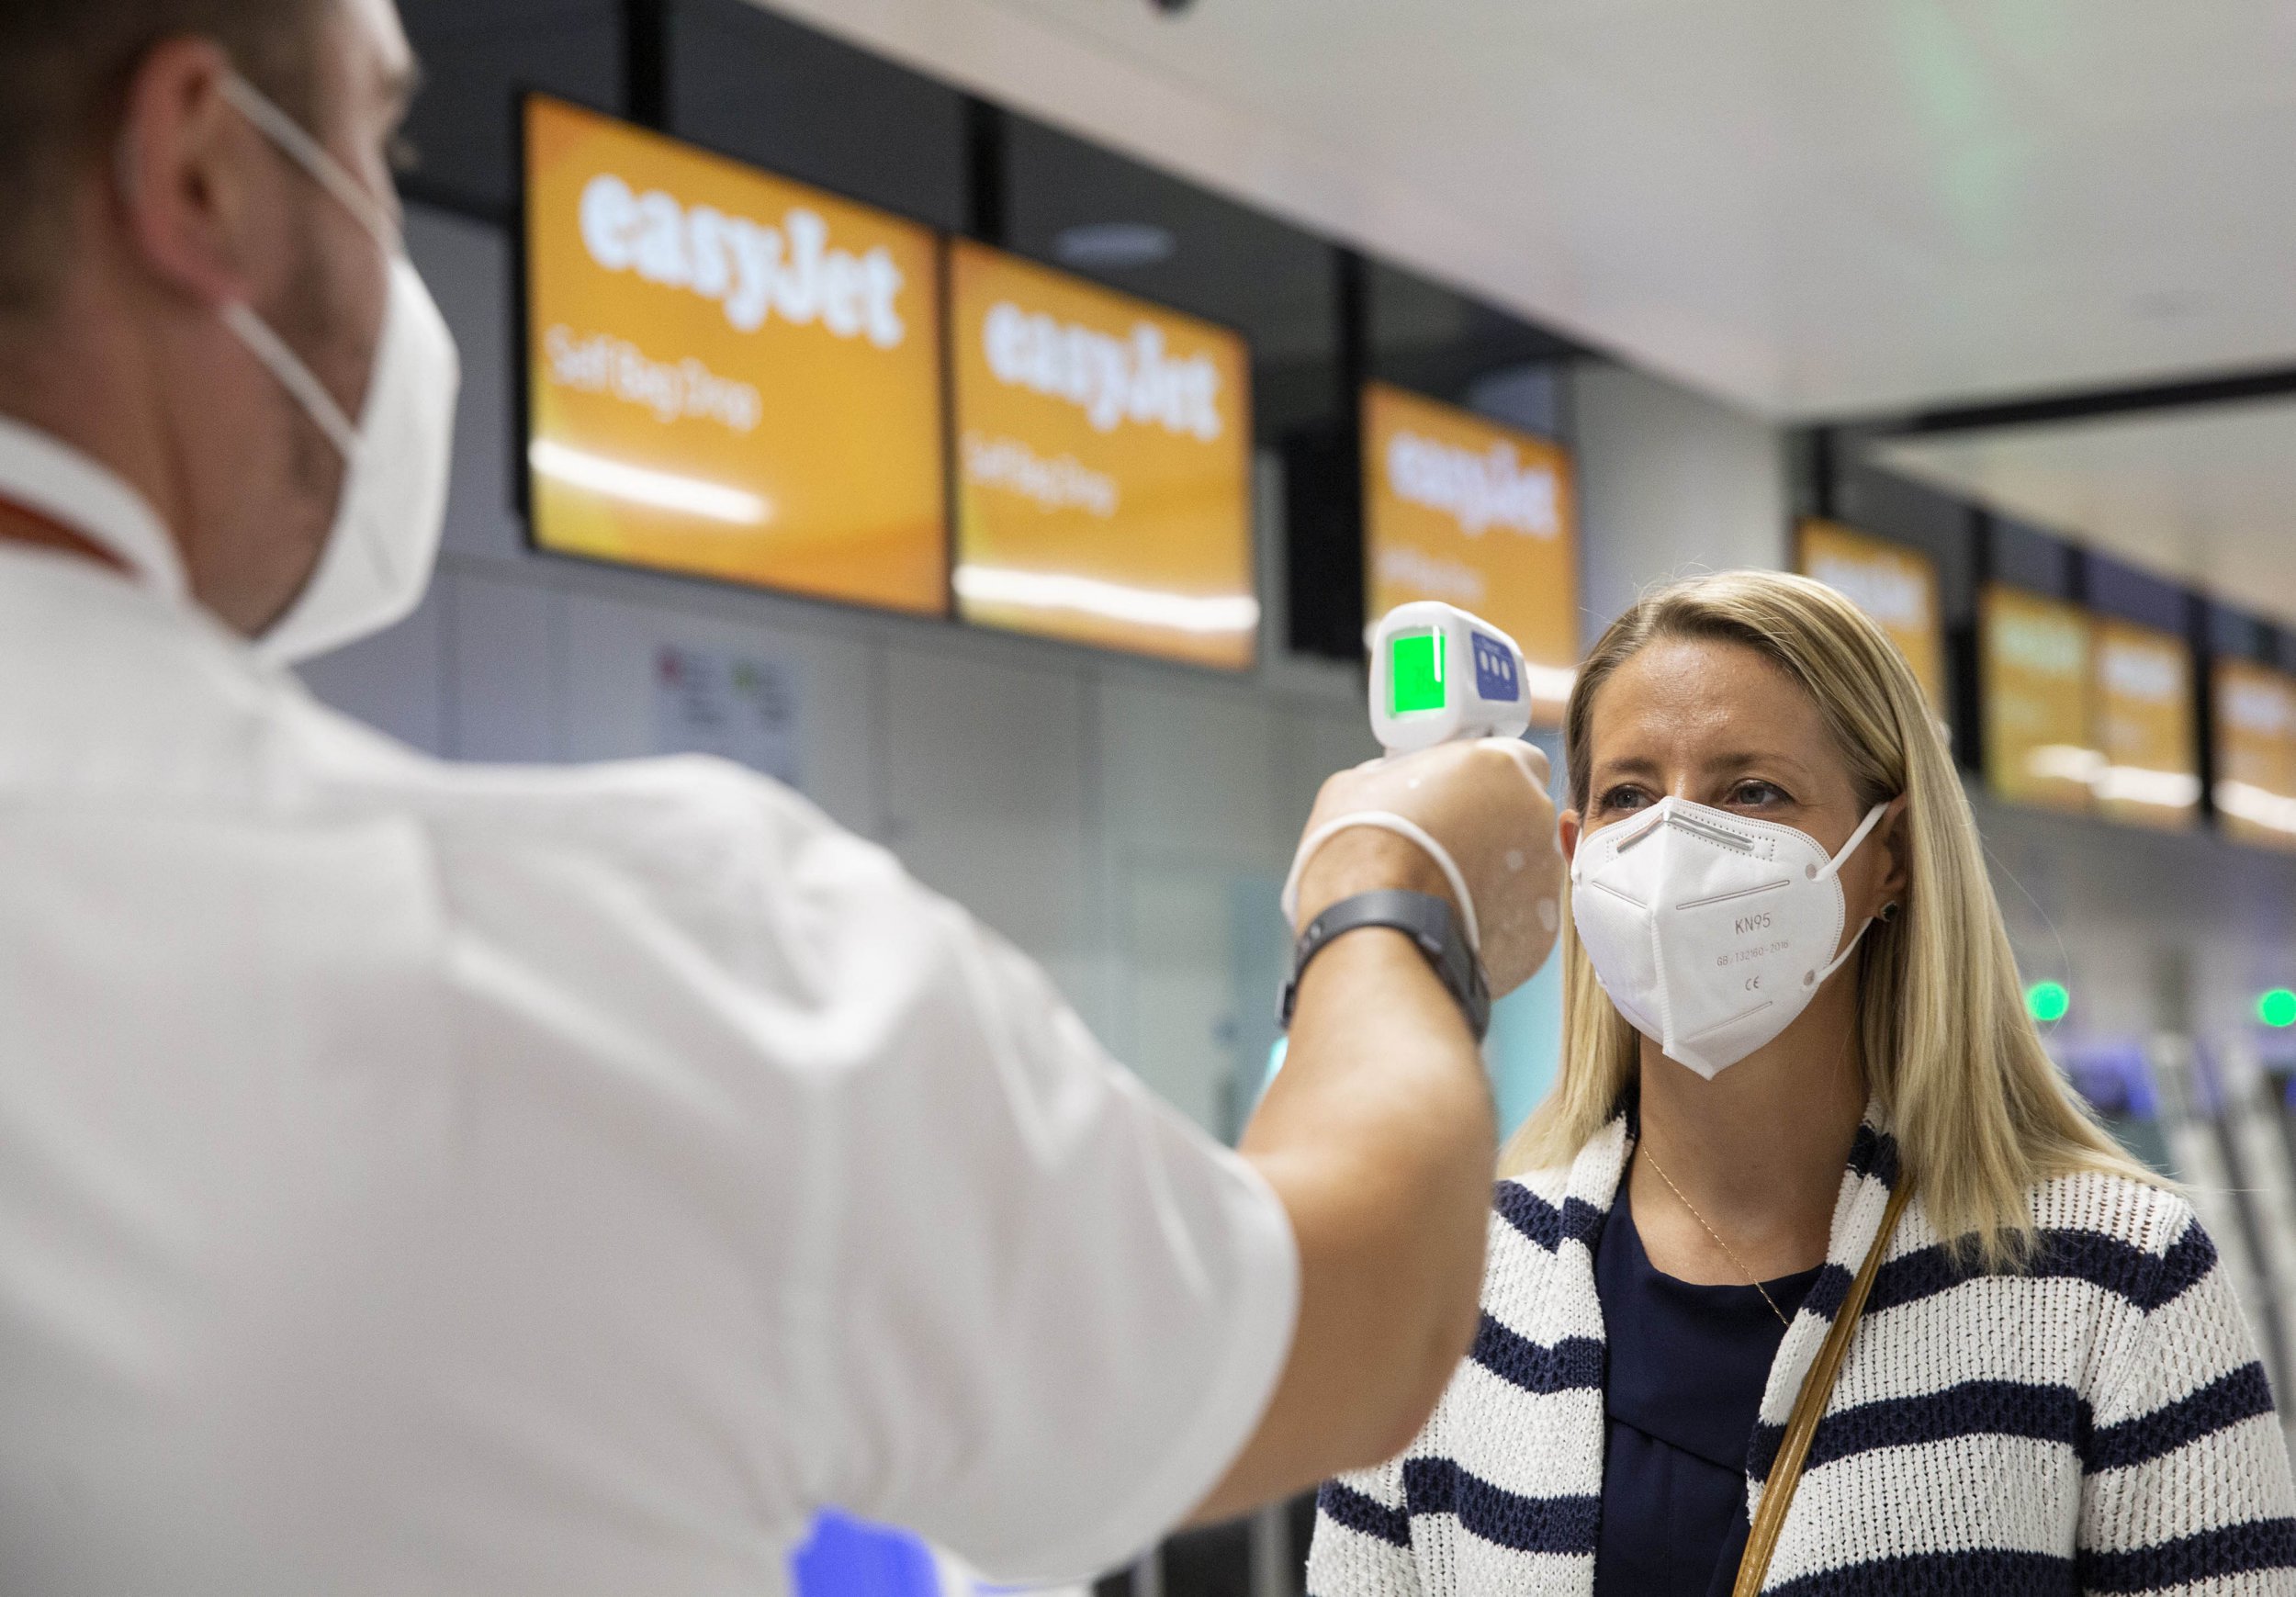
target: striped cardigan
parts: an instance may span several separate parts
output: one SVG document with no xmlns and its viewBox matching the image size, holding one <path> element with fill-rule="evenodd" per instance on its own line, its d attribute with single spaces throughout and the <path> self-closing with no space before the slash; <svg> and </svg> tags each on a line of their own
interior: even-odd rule
<svg viewBox="0 0 2296 1597">
<path fill-rule="evenodd" d="M 2210 1240 L 2178 1196 L 2122 1178 L 2087 1173 L 2049 1181 L 2032 1196 L 2043 1248 L 2023 1276 L 1957 1276 L 1916 1197 L 1906 1208 L 1814 1441 L 1763 1589 L 1777 1593 L 2296 1592 L 2296 1489 L 2266 1377 Z M 1624 1116 L 1593 1138 L 1569 1167 L 1498 1185 L 1479 1334 L 1426 1428 L 1399 1459 L 1324 1486 L 1307 1574 L 1311 1597 L 1532 1597 L 1592 1591 L 1604 1465 L 1605 1340 L 1592 1258 L 1632 1144 Z M 1751 1513 L 1800 1385 L 1878 1228 L 1897 1168 L 1896 1146 L 1874 1110 L 1856 1137 L 1831 1225 L 1827 1261 L 1775 1355 L 1749 1451 Z"/>
</svg>

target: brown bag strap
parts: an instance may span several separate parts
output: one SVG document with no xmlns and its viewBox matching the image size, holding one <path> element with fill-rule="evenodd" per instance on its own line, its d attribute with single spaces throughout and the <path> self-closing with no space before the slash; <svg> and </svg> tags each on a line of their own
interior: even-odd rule
<svg viewBox="0 0 2296 1597">
<path fill-rule="evenodd" d="M 1765 1580 L 1774 1548 L 1799 1480 L 1814 1432 L 1826 1408 L 1866 1299 L 1900 1216 L 1910 1197 L 1912 1183 L 1904 1176 L 1890 1195 L 1881 1226 L 1811 1367 L 1806 1375 L 1752 1522 L 1733 1589 L 1733 1597 L 1757 1597 Z"/>
</svg>

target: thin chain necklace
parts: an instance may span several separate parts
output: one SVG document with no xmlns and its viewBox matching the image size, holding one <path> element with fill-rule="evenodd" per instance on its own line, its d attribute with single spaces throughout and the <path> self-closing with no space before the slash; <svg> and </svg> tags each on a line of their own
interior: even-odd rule
<svg viewBox="0 0 2296 1597">
<path fill-rule="evenodd" d="M 1790 1322 L 1765 1288 L 1730 1246 L 1702 1215 L 1668 1175 L 1646 1145 L 1640 1151 L 1664 1183 L 1753 1287 L 1782 1325 L 1790 1328 Z"/>
</svg>

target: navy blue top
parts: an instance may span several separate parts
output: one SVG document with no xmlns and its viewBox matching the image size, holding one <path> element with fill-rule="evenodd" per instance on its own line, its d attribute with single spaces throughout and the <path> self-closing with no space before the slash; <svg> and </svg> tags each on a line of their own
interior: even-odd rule
<svg viewBox="0 0 2296 1597">
<path fill-rule="evenodd" d="M 1748 1533 L 1745 1465 L 1764 1386 L 1785 1329 L 1754 1287 L 1694 1285 L 1660 1273 L 1646 1257 L 1623 1182 L 1596 1245 L 1595 1276 L 1607 1337 L 1606 1445 L 1594 1578 L 1595 1597 L 1728 1597 Z M 1814 1269 L 1764 1284 L 1779 1309 L 1791 1318 L 1819 1271 Z"/>
</svg>

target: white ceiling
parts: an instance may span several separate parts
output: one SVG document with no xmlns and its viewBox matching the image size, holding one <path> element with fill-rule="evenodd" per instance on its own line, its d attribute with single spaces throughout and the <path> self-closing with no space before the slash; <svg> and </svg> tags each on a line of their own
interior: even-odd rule
<svg viewBox="0 0 2296 1597">
<path fill-rule="evenodd" d="M 1033 112 L 1469 287 L 1570 332 L 1774 418 L 1833 417 L 2296 361 L 2296 6 L 2268 0 L 1200 0 L 1176 19 L 1138 0 L 769 0 L 765 2 Z"/>
<path fill-rule="evenodd" d="M 2258 401 L 2058 423 L 1907 438 L 1880 444 L 1873 452 L 1880 463 L 2011 515 L 2082 534 L 2085 542 L 2247 610 L 2296 625 L 2296 401 Z"/>
</svg>

